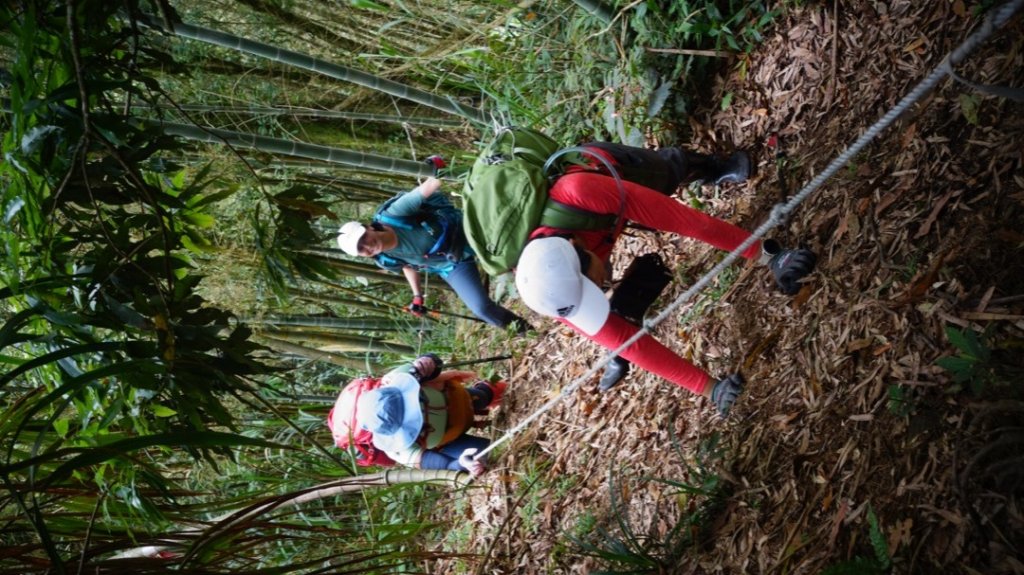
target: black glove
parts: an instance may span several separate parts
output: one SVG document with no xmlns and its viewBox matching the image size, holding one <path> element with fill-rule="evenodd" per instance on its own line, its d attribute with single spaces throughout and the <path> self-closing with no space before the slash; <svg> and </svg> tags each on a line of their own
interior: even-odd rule
<svg viewBox="0 0 1024 575">
<path fill-rule="evenodd" d="M 800 280 L 810 274 L 815 268 L 817 256 L 809 250 L 800 248 L 791 250 L 782 248 L 775 240 L 767 239 L 762 242 L 762 250 L 771 257 L 768 264 L 775 278 L 776 283 L 782 292 L 788 295 L 795 295 L 801 290 Z"/>
<path fill-rule="evenodd" d="M 743 376 L 739 372 L 728 376 L 716 382 L 712 390 L 711 399 L 715 403 L 722 418 L 727 416 L 732 405 L 735 402 L 745 383 Z"/>
<path fill-rule="evenodd" d="M 426 354 L 422 354 L 417 360 L 424 357 L 433 361 L 434 368 L 431 373 L 422 373 L 414 367 L 409 372 L 421 383 L 435 379 L 441 374 L 444 366 L 444 362 L 440 357 L 433 353 L 428 353 Z"/>
</svg>

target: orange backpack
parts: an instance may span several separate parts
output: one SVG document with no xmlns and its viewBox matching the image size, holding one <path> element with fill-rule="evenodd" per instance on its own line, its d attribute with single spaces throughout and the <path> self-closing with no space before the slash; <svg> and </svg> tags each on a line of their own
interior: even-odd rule
<svg viewBox="0 0 1024 575">
<path fill-rule="evenodd" d="M 361 393 L 380 387 L 382 381 L 378 378 L 362 377 L 353 380 L 343 388 L 334 406 L 327 416 L 327 423 L 332 433 L 336 446 L 346 450 L 354 447 L 356 464 L 363 467 L 378 466 L 386 467 L 395 465 L 394 461 L 381 450 L 375 447 L 372 442 L 373 436 L 370 431 L 359 428 L 356 423 L 356 406 Z"/>
</svg>

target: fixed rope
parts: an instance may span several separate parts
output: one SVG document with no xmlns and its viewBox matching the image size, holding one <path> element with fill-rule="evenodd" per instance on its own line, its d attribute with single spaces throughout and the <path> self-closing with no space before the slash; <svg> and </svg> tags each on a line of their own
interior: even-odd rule
<svg viewBox="0 0 1024 575">
<path fill-rule="evenodd" d="M 643 327 L 617 348 L 606 355 L 589 369 L 566 386 L 562 391 L 473 457 L 479 459 L 519 433 L 575 391 L 622 352 L 646 334 L 711 282 L 727 267 L 740 258 L 742 253 L 776 227 L 808 197 L 844 166 L 859 152 L 902 114 L 931 90 L 945 77 L 953 74 L 952 66 L 957 65 L 1001 27 L 1024 5 L 1024 0 L 1012 0 L 990 11 L 980 27 L 955 49 L 922 81 L 917 85 L 899 102 L 787 202 L 775 204 L 768 219 L 757 228 L 748 238 L 655 317 L 644 321 Z"/>
</svg>

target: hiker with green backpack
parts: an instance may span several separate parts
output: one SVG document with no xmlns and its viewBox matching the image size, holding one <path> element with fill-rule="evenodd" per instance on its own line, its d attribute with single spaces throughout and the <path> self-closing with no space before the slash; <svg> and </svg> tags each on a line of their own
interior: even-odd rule
<svg viewBox="0 0 1024 575">
<path fill-rule="evenodd" d="M 607 349 L 616 349 L 640 329 L 612 309 L 601 287 L 609 282 L 608 265 L 610 254 L 627 221 L 697 239 L 724 250 L 733 250 L 749 238 L 749 232 L 687 206 L 671 197 L 680 184 L 701 180 L 706 183 L 741 182 L 750 177 L 750 158 L 741 151 L 724 160 L 672 148 L 655 151 L 608 143 L 595 143 L 562 151 L 547 137 L 531 130 L 513 129 L 500 133 L 478 159 L 467 180 L 464 224 L 469 242 L 486 270 L 498 274 L 515 267 L 516 285 L 525 304 L 538 313 L 556 318 Z M 711 398 L 722 415 L 726 415 L 745 383 L 739 372 L 715 379 L 646 334 L 620 354 L 626 360 L 696 393 Z M 781 289 L 790 296 L 800 290 L 800 281 L 813 270 L 817 257 L 807 249 L 784 250 L 775 241 L 754 242 L 741 256 L 767 264 Z M 614 367 L 605 374 L 622 379 L 625 370 L 614 373 Z"/>
<path fill-rule="evenodd" d="M 449 284 L 458 296 L 476 316 L 488 324 L 499 327 L 513 326 L 520 334 L 530 327 L 523 319 L 491 300 L 482 282 L 472 250 L 465 241 L 461 213 L 444 194 L 440 193 L 441 180 L 431 177 L 411 191 L 400 194 L 381 205 L 369 225 L 353 221 L 342 226 L 337 237 L 338 246 L 349 255 L 373 258 L 377 265 L 390 271 L 401 271 L 409 283 L 413 297 L 407 309 L 418 317 L 428 312 L 419 272 L 436 274 Z"/>
</svg>

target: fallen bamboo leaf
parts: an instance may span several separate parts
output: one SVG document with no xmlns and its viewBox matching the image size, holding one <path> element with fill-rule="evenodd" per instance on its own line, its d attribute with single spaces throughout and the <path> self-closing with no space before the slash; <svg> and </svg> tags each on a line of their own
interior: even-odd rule
<svg viewBox="0 0 1024 575">
<path fill-rule="evenodd" d="M 942 209 L 953 196 L 959 194 L 960 190 L 953 188 L 948 191 L 933 207 L 931 212 L 914 236 L 914 239 L 920 239 L 929 233 L 931 227 L 934 223 Z"/>
</svg>

